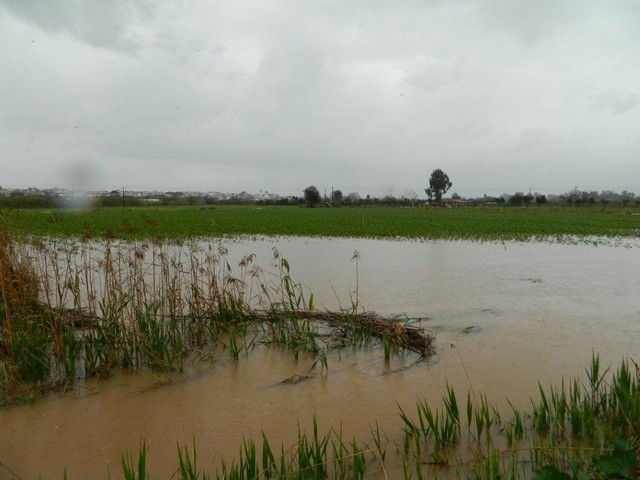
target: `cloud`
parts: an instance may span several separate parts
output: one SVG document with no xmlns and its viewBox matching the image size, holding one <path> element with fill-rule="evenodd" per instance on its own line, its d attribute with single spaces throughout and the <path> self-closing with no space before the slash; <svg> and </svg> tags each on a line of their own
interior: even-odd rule
<svg viewBox="0 0 640 480">
<path fill-rule="evenodd" d="M 108 2 L 73 0 L 26 0 L 16 1 L 6 0 L 1 3 L 15 15 L 24 21 L 33 24 L 45 32 L 70 36 L 97 47 L 116 50 L 120 52 L 133 53 L 139 46 L 136 40 L 136 24 L 143 18 L 153 15 L 153 2 Z"/>
<path fill-rule="evenodd" d="M 341 2 L 303 3 L 287 1 L 214 3 L 196 0 L 176 2 L 8 1 L 0 2 L 0 47 L 5 75 L 0 76 L 0 145 L 18 165 L 51 166 L 37 171 L 61 171 L 56 177 L 15 166 L 7 170 L 2 185 L 68 181 L 64 166 L 86 161 L 101 168 L 95 183 L 171 188 L 172 183 L 203 189 L 298 192 L 308 184 L 331 185 L 345 192 L 423 191 L 428 174 L 436 167 L 452 173 L 458 193 L 526 185 L 543 192 L 557 185 L 587 183 L 615 189 L 603 169 L 578 167 L 605 159 L 615 168 L 626 169 L 637 150 L 640 95 L 636 87 L 640 69 L 637 59 L 639 9 L 634 2 L 597 3 L 500 1 L 430 2 Z M 631 172 L 617 180 L 631 182 L 624 188 L 640 190 L 640 173 Z M 557 164 L 566 165 L 552 182 L 544 171 Z"/>
<path fill-rule="evenodd" d="M 590 99 L 594 108 L 607 110 L 614 115 L 621 115 L 636 110 L 640 105 L 640 94 L 636 93 L 624 93 L 609 90 L 611 91 L 602 92 L 591 96 Z"/>
</svg>

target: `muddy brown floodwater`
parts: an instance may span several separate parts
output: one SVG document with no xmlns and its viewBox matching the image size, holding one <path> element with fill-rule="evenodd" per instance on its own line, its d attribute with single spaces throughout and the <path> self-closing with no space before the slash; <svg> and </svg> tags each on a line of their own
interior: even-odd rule
<svg viewBox="0 0 640 480">
<path fill-rule="evenodd" d="M 487 393 L 488 399 L 506 411 L 506 397 L 517 407 L 528 408 L 530 396 L 537 394 L 537 382 L 558 384 L 563 376 L 581 375 L 594 352 L 600 352 L 602 363 L 615 365 L 624 357 L 640 358 L 640 242 L 619 246 L 577 244 L 378 241 L 374 240 L 285 238 L 229 241 L 230 259 L 256 252 L 258 263 L 270 271 L 273 246 L 290 262 L 292 277 L 310 288 L 320 305 L 330 309 L 349 305 L 357 284 L 360 305 L 384 315 L 401 314 L 424 318 L 423 326 L 436 333 L 436 357 L 414 365 L 415 356 L 396 356 L 386 365 L 380 349 L 347 350 L 330 355 L 328 373 L 308 372 L 314 360 L 302 357 L 296 362 L 291 354 L 261 347 L 236 362 L 221 354 L 212 364 L 189 365 L 183 374 L 118 374 L 108 380 L 89 380 L 76 391 L 0 410 L 0 462 L 23 478 L 61 479 L 66 466 L 70 479 L 120 477 L 120 455 L 128 449 L 136 453 L 141 440 L 147 441 L 151 478 L 169 478 L 177 468 L 176 443 L 187 445 L 196 440 L 200 465 L 213 472 L 221 459 L 235 456 L 244 436 L 259 438 L 262 429 L 274 444 L 292 444 L 299 424 L 307 428 L 316 413 L 321 429 L 342 426 L 346 438 L 371 439 L 369 426 L 377 420 L 391 438 L 402 439 L 398 405 L 411 410 L 419 397 L 437 406 L 449 382 L 461 396 L 470 390 Z M 295 374 L 313 377 L 297 384 L 279 383 Z M 360 256 L 356 281 L 356 262 L 351 260 L 356 249 Z M 13 478 L 6 469 L 0 468 L 0 478 Z"/>
</svg>

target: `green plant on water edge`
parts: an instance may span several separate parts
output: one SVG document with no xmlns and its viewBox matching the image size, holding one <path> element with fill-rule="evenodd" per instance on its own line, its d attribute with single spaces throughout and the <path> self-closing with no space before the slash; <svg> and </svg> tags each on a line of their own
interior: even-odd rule
<svg viewBox="0 0 640 480">
<path fill-rule="evenodd" d="M 462 443 L 455 437 L 460 434 L 459 417 L 454 392 L 449 389 L 443 400 L 443 408 L 434 410 L 424 402 L 417 401 L 416 416 L 412 417 L 400 407 L 400 417 L 404 426 L 404 438 L 398 450 L 409 457 L 428 464 L 456 465 L 455 456 L 461 446 L 473 453 L 480 478 L 494 478 L 497 472 L 507 471 L 503 476 L 520 479 L 515 470 L 522 470 L 522 478 L 527 478 L 546 465 L 565 472 L 579 464 L 582 472 L 594 472 L 597 465 L 604 465 L 613 461 L 608 455 L 619 456 L 620 447 L 614 447 L 622 439 L 628 442 L 630 450 L 637 451 L 640 439 L 640 392 L 638 388 L 638 378 L 631 376 L 627 361 L 623 363 L 607 382 L 599 371 L 599 357 L 594 355 L 587 373 L 588 382 L 584 384 L 576 379 L 569 383 L 568 394 L 564 381 L 559 388 L 539 389 L 539 400 L 533 401 L 531 413 L 524 413 L 512 407 L 512 417 L 503 423 L 497 410 L 482 395 L 479 401 L 473 401 L 468 393 L 466 410 L 467 432 Z"/>
<path fill-rule="evenodd" d="M 242 257 L 235 272 L 228 259 L 227 248 L 188 242 L 181 246 L 158 243 L 138 243 L 116 246 L 107 241 L 100 252 L 86 244 L 67 241 L 29 245 L 17 244 L 4 233 L 0 238 L 0 268 L 6 281 L 0 284 L 0 337 L 6 341 L 7 349 L 0 349 L 0 401 L 6 402 L 26 397 L 19 390 L 30 387 L 36 395 L 61 387 L 67 390 L 78 378 L 107 377 L 119 369 L 183 370 L 184 361 L 199 360 L 214 361 L 221 349 L 237 362 L 241 354 L 248 355 L 257 345 L 276 346 L 291 351 L 296 359 L 302 354 L 316 359 L 311 369 L 329 370 L 328 355 L 332 349 L 371 344 L 377 339 L 385 344 L 385 349 L 417 351 L 422 356 L 428 356 L 432 338 L 400 319 L 388 320 L 352 308 L 336 312 L 315 311 L 313 298 L 302 285 L 293 281 L 289 263 L 274 249 L 274 262 L 280 271 L 276 282 L 269 283 L 262 271 L 252 266 L 255 255 Z M 415 348 L 415 339 L 425 342 Z"/>
<path fill-rule="evenodd" d="M 147 470 L 147 447 L 145 442 L 141 442 L 138 455 L 137 462 L 134 462 L 133 456 L 131 452 L 127 452 L 121 456 L 121 463 L 123 474 L 125 480 L 146 480 L 149 478 L 149 474 Z M 66 478 L 66 471 L 65 476 Z"/>
<path fill-rule="evenodd" d="M 250 438 L 244 438 L 237 458 L 230 462 L 222 461 L 214 476 L 198 469 L 195 437 L 191 449 L 178 446 L 178 470 L 182 478 L 227 480 L 272 479 L 358 479 L 377 470 L 389 479 L 385 466 L 389 459 L 387 448 L 396 446 L 398 471 L 391 472 L 404 480 L 436 477 L 486 479 L 582 480 L 615 478 L 624 479 L 638 478 L 638 456 L 640 416 L 629 416 L 640 406 L 640 390 L 637 377 L 631 375 L 627 362 L 623 361 L 617 370 L 605 378 L 598 373 L 596 382 L 569 382 L 570 388 L 579 383 L 584 394 L 578 403 L 586 415 L 593 415 L 596 427 L 595 436 L 586 438 L 579 430 L 573 433 L 568 405 L 564 408 L 559 404 L 570 401 L 570 395 L 562 395 L 564 381 L 554 395 L 541 392 L 538 401 L 532 401 L 532 412 L 522 412 L 512 406 L 513 416 L 504 423 L 495 409 L 482 395 L 477 401 L 467 394 L 466 430 L 462 428 L 460 411 L 454 390 L 448 385 L 441 409 L 434 409 L 421 400 L 416 403 L 416 417 L 412 418 L 399 406 L 399 413 L 404 429 L 404 440 L 398 445 L 382 431 L 377 422 L 370 430 L 373 446 L 344 439 L 341 430 L 330 429 L 322 435 L 314 415 L 310 434 L 298 427 L 297 441 L 287 449 L 283 444 L 275 451 L 263 430 L 260 446 Z M 146 470 L 146 448 L 143 442 L 136 465 L 131 454 L 124 455 L 122 463 L 126 478 L 142 478 Z M 547 417 L 565 424 L 563 436 L 557 434 L 557 425 L 539 424 L 534 418 L 535 409 L 548 409 Z M 599 357 L 594 355 L 586 377 L 598 372 Z M 506 441 L 506 425 L 512 425 L 512 443 Z M 590 404 L 593 399 L 598 405 L 584 406 L 585 398 Z M 564 412 L 564 418 L 560 418 L 558 412 Z"/>
<path fill-rule="evenodd" d="M 585 480 L 594 479 L 598 480 L 611 479 L 630 479 L 637 478 L 640 474 L 637 469 L 638 467 L 638 453 L 628 441 L 618 441 L 613 446 L 611 453 L 600 454 L 593 456 L 590 462 L 586 466 L 574 461 L 567 462 L 570 469 L 568 473 L 559 469 L 553 465 L 546 465 L 542 467 L 534 472 L 533 480 Z"/>
</svg>

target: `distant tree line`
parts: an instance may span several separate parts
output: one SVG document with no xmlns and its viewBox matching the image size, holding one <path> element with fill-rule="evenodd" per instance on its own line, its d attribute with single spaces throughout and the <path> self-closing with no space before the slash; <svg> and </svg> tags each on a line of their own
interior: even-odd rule
<svg viewBox="0 0 640 480">
<path fill-rule="evenodd" d="M 115 190 L 105 195 L 90 197 L 51 194 L 41 195 L 13 191 L 9 194 L 0 195 L 0 208 L 66 208 L 80 205 L 94 208 L 135 207 L 147 205 L 168 206 L 261 205 L 299 206 L 322 207 L 326 208 L 346 206 L 357 207 L 408 207 L 423 206 L 428 202 L 414 194 L 402 196 L 387 195 L 380 197 L 368 195 L 363 197 L 357 192 L 344 193 L 339 189 L 332 190 L 330 194 L 325 197 L 316 186 L 311 185 L 302 191 L 302 195 L 283 197 L 272 195 L 261 197 L 242 192 L 220 196 L 189 194 L 177 191 L 147 197 L 128 195 L 123 196 L 121 191 Z M 583 191 L 574 189 L 559 195 L 548 194 L 516 192 L 512 194 L 507 193 L 497 196 L 487 196 L 463 199 L 456 192 L 451 195 L 451 200 L 462 201 L 464 205 L 483 206 L 530 207 L 549 205 L 571 207 L 640 207 L 640 198 L 632 192 L 625 190 L 619 193 L 611 190 L 597 191 Z M 450 188 L 451 182 L 443 171 L 443 176 L 437 174 L 431 187 L 431 205 L 441 205 L 446 204 L 443 194 Z"/>
<path fill-rule="evenodd" d="M 617 204 L 626 207 L 632 204 L 640 205 L 640 198 L 636 198 L 635 193 L 624 190 L 619 193 L 613 191 L 607 190 L 601 192 L 593 191 L 579 191 L 576 189 L 559 196 L 560 201 L 565 203 L 570 206 L 592 206 L 598 204 L 605 206 L 609 204 Z"/>
<path fill-rule="evenodd" d="M 625 190 L 619 193 L 609 190 L 605 190 L 600 192 L 594 191 L 582 191 L 576 189 L 559 195 L 545 195 L 537 193 L 529 193 L 517 192 L 513 194 L 505 193 L 498 197 L 484 197 L 481 199 L 474 199 L 478 202 L 514 206 L 528 206 L 534 204 L 539 206 L 547 204 L 558 206 L 581 207 L 592 207 L 598 205 L 604 207 L 608 205 L 623 207 L 634 206 L 640 206 L 640 197 L 636 197 L 635 193 L 631 192 Z"/>
<path fill-rule="evenodd" d="M 4 197 L 0 197 L 0 208 L 57 208 L 65 206 L 65 201 L 63 197 L 59 196 L 14 195 L 11 195 Z"/>
<path fill-rule="evenodd" d="M 120 207 L 124 206 L 129 207 L 140 206 L 144 204 L 141 198 L 129 196 L 121 197 L 106 196 L 90 197 L 69 197 L 61 195 L 35 195 L 29 194 L 25 195 L 15 194 L 7 196 L 0 196 L 0 208 L 22 209 L 39 208 L 67 208 L 79 206 L 79 205 L 91 207 Z"/>
</svg>

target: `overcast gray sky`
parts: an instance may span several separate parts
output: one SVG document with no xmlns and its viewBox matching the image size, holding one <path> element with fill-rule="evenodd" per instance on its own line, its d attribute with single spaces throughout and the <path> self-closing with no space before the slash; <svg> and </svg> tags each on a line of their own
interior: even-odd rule
<svg viewBox="0 0 640 480">
<path fill-rule="evenodd" d="M 292 1 L 283 0 L 223 1 L 201 0 L 0 0 L 0 185 L 4 187 L 49 186 L 177 190 L 260 191 L 299 195 L 308 184 L 379 196 L 387 194 L 423 197 L 431 170 L 442 167 L 450 176 L 455 191 L 464 196 L 523 191 L 560 194 L 570 189 L 640 191 L 640 2 L 575 0 L 411 1 L 354 0 Z"/>
</svg>

